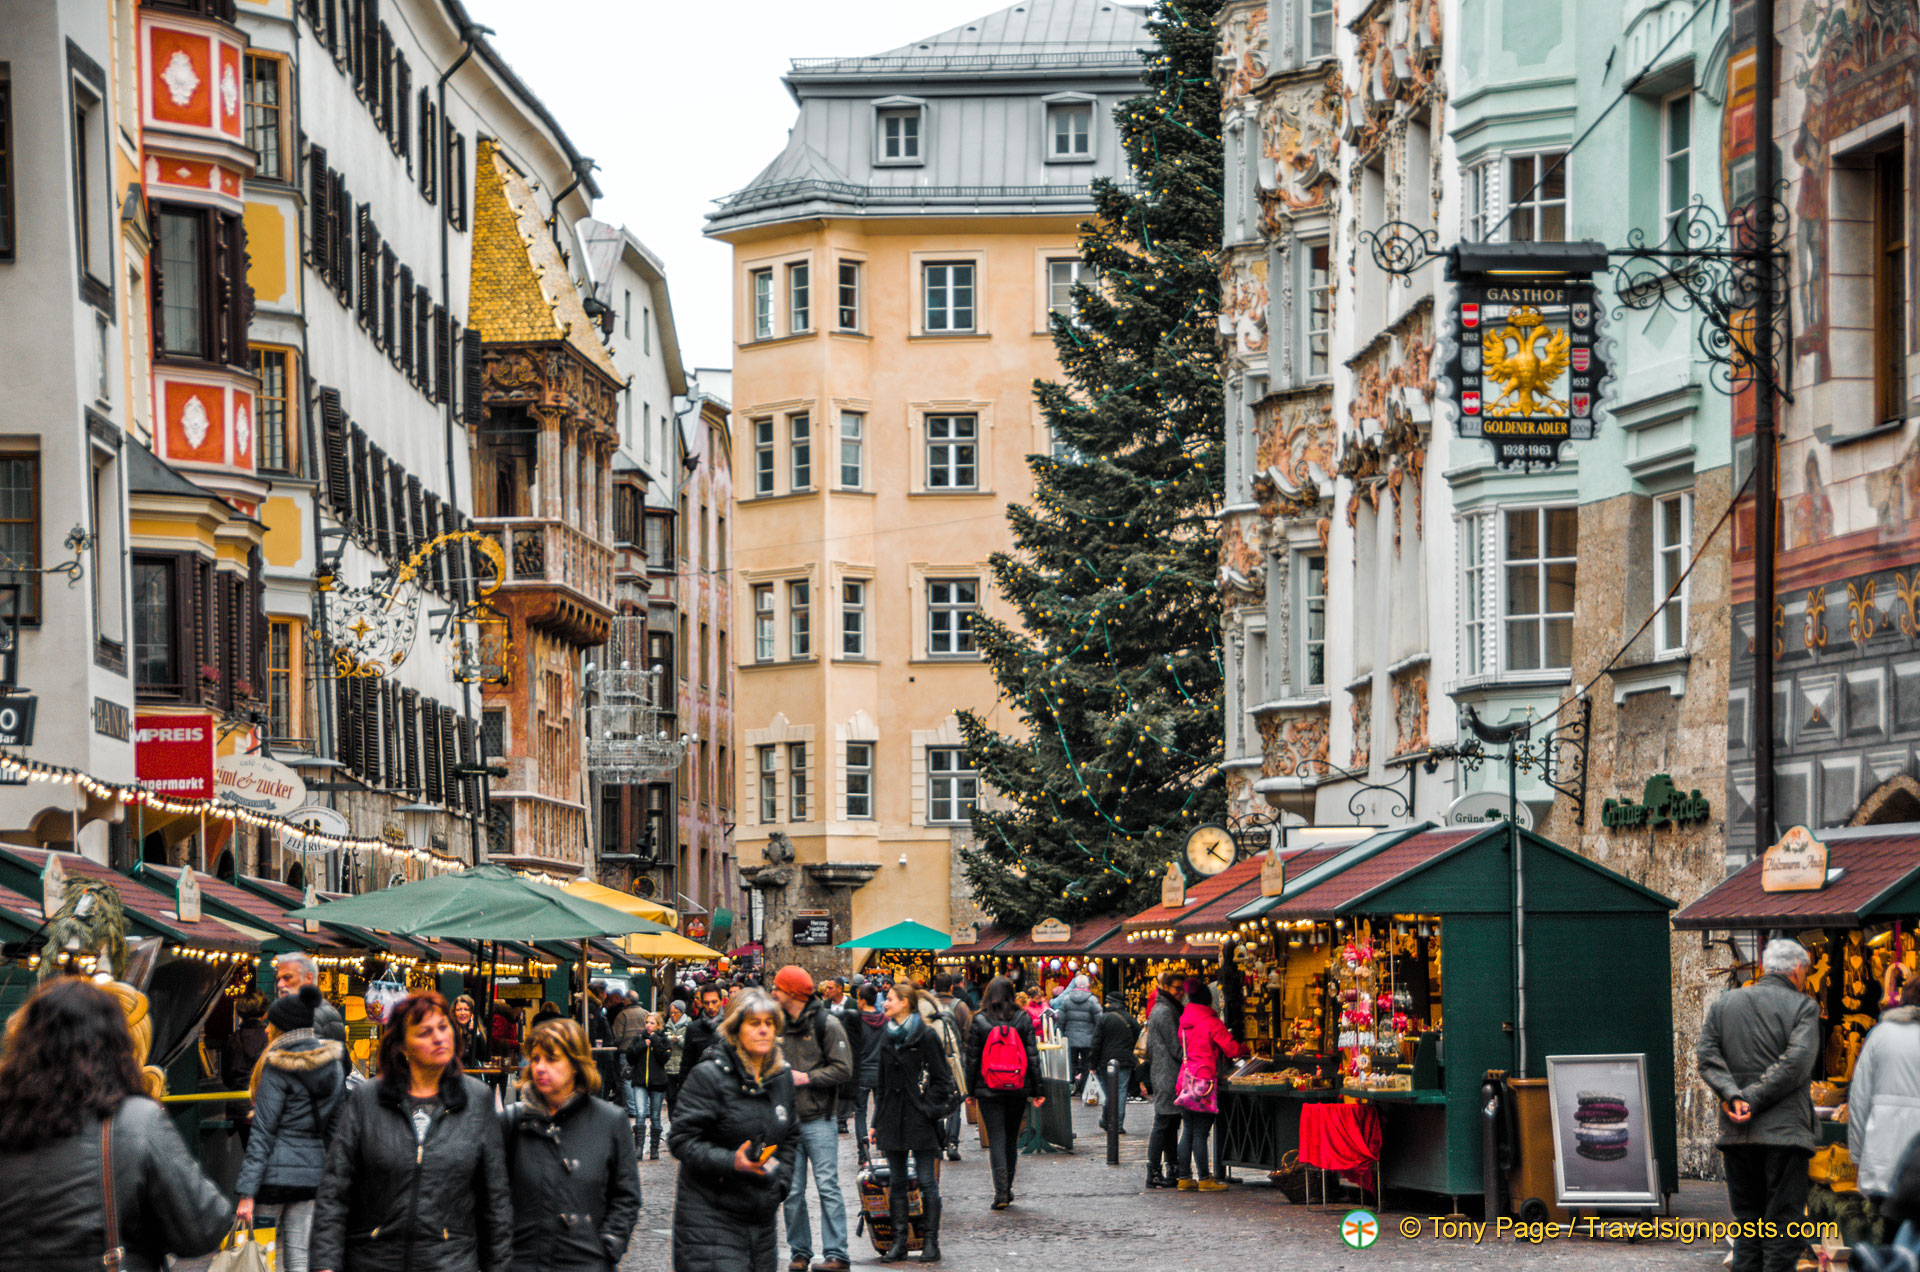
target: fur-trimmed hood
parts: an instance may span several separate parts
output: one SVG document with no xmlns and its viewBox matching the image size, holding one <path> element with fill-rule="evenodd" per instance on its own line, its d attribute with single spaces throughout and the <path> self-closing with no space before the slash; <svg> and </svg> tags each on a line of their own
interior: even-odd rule
<svg viewBox="0 0 1920 1272">
<path fill-rule="evenodd" d="M 283 1034 L 272 1042 L 263 1054 L 263 1063 L 289 1073 L 300 1073 L 318 1070 L 329 1064 L 340 1064 L 345 1054 L 345 1048 L 341 1043 L 316 1037 L 310 1030 L 297 1030 Z"/>
<path fill-rule="evenodd" d="M 1920 1006 L 1899 1006 L 1885 1011 L 1879 1016 L 1880 1023 L 1905 1024 L 1911 1024 L 1920 1023 Z"/>
</svg>

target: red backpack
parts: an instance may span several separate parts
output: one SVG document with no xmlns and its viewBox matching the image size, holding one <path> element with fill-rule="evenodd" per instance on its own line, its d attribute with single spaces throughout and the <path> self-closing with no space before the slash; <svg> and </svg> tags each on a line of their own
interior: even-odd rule
<svg viewBox="0 0 1920 1272">
<path fill-rule="evenodd" d="M 1001 1023 L 991 1027 L 982 1049 L 981 1072 L 985 1086 L 992 1091 L 1021 1091 L 1027 1087 L 1027 1057 L 1025 1045 L 1013 1024 Z"/>
</svg>

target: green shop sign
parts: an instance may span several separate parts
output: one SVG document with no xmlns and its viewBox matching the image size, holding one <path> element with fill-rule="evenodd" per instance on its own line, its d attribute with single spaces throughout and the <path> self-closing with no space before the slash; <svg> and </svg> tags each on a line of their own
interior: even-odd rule
<svg viewBox="0 0 1920 1272">
<path fill-rule="evenodd" d="M 1602 824 L 1608 828 L 1677 825 L 1706 821 L 1710 815 L 1710 802 L 1696 789 L 1683 794 L 1674 784 L 1668 774 L 1654 774 L 1647 780 L 1642 798 L 1638 803 L 1628 799 L 1606 799 L 1602 806 Z"/>
</svg>

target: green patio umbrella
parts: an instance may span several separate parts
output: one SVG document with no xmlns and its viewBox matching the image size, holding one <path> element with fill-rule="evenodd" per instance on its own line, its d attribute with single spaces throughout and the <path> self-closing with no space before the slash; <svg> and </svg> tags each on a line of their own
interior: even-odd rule
<svg viewBox="0 0 1920 1272">
<path fill-rule="evenodd" d="M 939 951 L 950 948 L 953 943 L 949 935 L 914 921 L 907 920 L 840 944 L 838 948 L 846 949 Z"/>
<path fill-rule="evenodd" d="M 669 927 L 567 893 L 563 890 L 530 880 L 500 866 L 483 866 L 289 911 L 289 917 L 415 936 L 485 941 L 576 941 L 592 937 L 671 932 Z"/>
</svg>

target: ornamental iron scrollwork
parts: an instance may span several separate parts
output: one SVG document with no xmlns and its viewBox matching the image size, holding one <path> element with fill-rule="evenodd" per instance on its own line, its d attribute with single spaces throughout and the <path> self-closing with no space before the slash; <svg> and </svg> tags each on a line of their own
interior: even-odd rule
<svg viewBox="0 0 1920 1272">
<path fill-rule="evenodd" d="M 1404 821 L 1411 817 L 1414 798 L 1415 766 L 1407 763 L 1404 767 L 1405 791 L 1400 790 L 1400 778 L 1396 777 L 1386 782 L 1376 783 L 1365 781 L 1363 775 L 1353 777 L 1357 788 L 1349 798 L 1349 812 L 1357 824 L 1370 815 L 1383 817 L 1390 821 Z M 1384 794 L 1391 800 L 1383 806 L 1375 805 L 1371 814 L 1367 807 L 1369 794 Z"/>
<path fill-rule="evenodd" d="M 1583 694 L 1569 717 L 1536 738 L 1531 737 L 1532 723 L 1506 727 L 1517 730 L 1507 740 L 1505 752 L 1489 751 L 1479 737 L 1467 737 L 1461 743 L 1437 745 L 1429 749 L 1424 764 L 1431 773 L 1441 760 L 1452 759 L 1467 771 L 1478 771 L 1486 761 L 1500 761 L 1568 798 L 1574 810 L 1575 825 L 1584 826 L 1587 800 L 1588 752 L 1592 702 Z M 1465 710 L 1471 724 L 1478 724 L 1478 716 L 1470 707 Z"/>
<path fill-rule="evenodd" d="M 418 628 L 422 596 L 422 569 L 435 553 L 464 544 L 480 580 L 475 601 L 456 617 L 482 623 L 496 616 L 487 603 L 504 582 L 506 559 L 497 539 L 477 531 L 457 531 L 439 536 L 423 545 L 383 581 L 365 588 L 341 584 L 335 576 L 321 579 L 329 648 L 320 651 L 319 664 L 328 678 L 375 677 L 390 673 L 409 657 Z M 482 565 L 491 569 L 490 580 L 479 572 Z"/>
<path fill-rule="evenodd" d="M 1421 227 L 1406 221 L 1392 221 L 1384 224 L 1377 230 L 1360 230 L 1357 237 L 1367 242 L 1374 264 L 1385 272 L 1400 276 L 1409 275 L 1447 254 L 1440 249 L 1438 229 Z"/>
<path fill-rule="evenodd" d="M 1698 197 L 1656 242 L 1640 227 L 1629 232 L 1626 248 L 1609 252 L 1622 260 L 1613 267 L 1613 282 L 1619 304 L 1614 317 L 1623 317 L 1628 310 L 1694 312 L 1702 317 L 1695 339 L 1718 389 L 1731 394 L 1764 383 L 1790 403 L 1793 399 L 1780 373 L 1788 340 L 1786 245 L 1791 222 L 1787 205 L 1772 195 L 1771 242 L 1759 243 L 1753 202 L 1726 218 Z M 1763 281 L 1771 290 L 1776 320 L 1772 331 L 1757 331 L 1755 313 Z M 1773 268 L 1761 267 L 1771 257 Z"/>
</svg>

